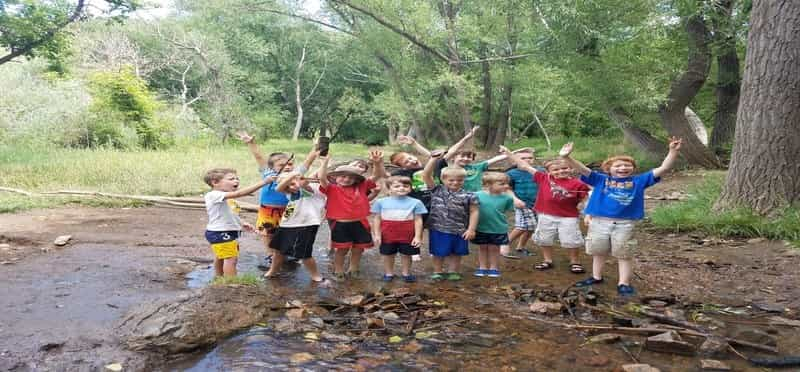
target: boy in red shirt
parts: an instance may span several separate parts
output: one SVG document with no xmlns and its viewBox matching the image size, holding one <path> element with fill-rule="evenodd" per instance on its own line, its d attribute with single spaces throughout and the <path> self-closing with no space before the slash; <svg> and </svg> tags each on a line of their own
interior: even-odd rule
<svg viewBox="0 0 800 372">
<path fill-rule="evenodd" d="M 507 153 L 512 162 L 517 165 L 518 169 L 527 171 L 533 175 L 534 180 L 539 186 L 534 209 L 538 216 L 538 222 L 534 235 L 534 243 L 542 248 L 543 261 L 534 267 L 538 270 L 547 270 L 553 268 L 553 245 L 557 235 L 561 247 L 568 250 L 570 261 L 570 272 L 577 274 L 584 273 L 585 269 L 579 261 L 579 248 L 583 247 L 584 241 L 579 226 L 579 213 L 578 206 L 581 201 L 586 198 L 590 189 L 586 184 L 574 177 L 572 169 L 564 159 L 557 159 L 546 162 L 545 167 L 547 173 L 541 172 L 501 146 L 501 153 Z"/>
<path fill-rule="evenodd" d="M 370 160 L 373 164 L 373 174 L 370 180 L 363 176 L 360 169 L 347 165 L 337 167 L 334 171 L 329 173 L 326 167 L 319 169 L 320 191 L 327 196 L 326 217 L 330 221 L 331 239 L 331 247 L 335 250 L 334 261 L 334 276 L 338 279 L 345 278 L 344 263 L 347 253 L 351 251 L 350 264 L 347 274 L 352 277 L 358 277 L 360 261 L 363 250 L 373 246 L 369 223 L 367 219 L 370 213 L 370 209 L 368 197 L 371 190 L 377 187 L 375 180 L 385 177 L 385 170 L 383 164 L 383 153 L 379 151 L 370 151 Z"/>
</svg>

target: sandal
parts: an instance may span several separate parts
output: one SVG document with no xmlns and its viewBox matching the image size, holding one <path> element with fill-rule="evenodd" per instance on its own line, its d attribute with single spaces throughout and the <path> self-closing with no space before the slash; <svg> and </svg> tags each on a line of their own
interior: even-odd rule
<svg viewBox="0 0 800 372">
<path fill-rule="evenodd" d="M 537 270 L 548 270 L 553 268 L 554 266 L 553 262 L 545 261 L 535 265 L 534 268 Z"/>
<path fill-rule="evenodd" d="M 445 274 L 446 273 L 442 273 L 438 272 L 440 273 L 433 273 L 430 277 L 431 280 L 437 281 L 444 280 L 446 279 Z"/>
<path fill-rule="evenodd" d="M 382 277 L 382 281 L 385 282 L 391 282 L 396 277 L 393 275 L 384 274 Z"/>
<path fill-rule="evenodd" d="M 570 264 L 570 272 L 576 274 L 581 274 L 586 272 L 582 264 L 578 263 L 572 263 L 574 264 Z"/>
<path fill-rule="evenodd" d="M 595 284 L 599 284 L 604 282 L 605 281 L 601 278 L 602 279 L 597 279 L 592 276 L 588 277 L 590 278 L 585 279 L 574 284 L 575 287 L 584 287 L 591 286 Z"/>
<path fill-rule="evenodd" d="M 408 283 L 413 283 L 417 281 L 417 280 L 416 276 L 412 275 L 403 275 L 402 278 L 403 282 Z"/>
</svg>

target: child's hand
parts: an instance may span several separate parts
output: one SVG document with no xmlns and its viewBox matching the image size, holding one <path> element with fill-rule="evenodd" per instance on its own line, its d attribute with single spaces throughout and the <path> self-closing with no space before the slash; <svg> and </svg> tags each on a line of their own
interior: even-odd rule
<svg viewBox="0 0 800 372">
<path fill-rule="evenodd" d="M 237 132 L 237 135 L 241 141 L 248 144 L 253 143 L 254 139 L 254 136 L 249 135 L 246 131 L 241 131 Z"/>
<path fill-rule="evenodd" d="M 422 245 L 421 239 L 419 239 L 415 237 L 411 242 L 411 246 L 415 247 L 416 248 L 420 248 Z"/>
<path fill-rule="evenodd" d="M 474 239 L 475 235 L 476 234 L 474 230 L 466 230 L 465 233 L 462 234 L 462 238 L 468 241 Z"/>
<path fill-rule="evenodd" d="M 416 141 L 413 137 L 409 136 L 401 135 L 397 137 L 397 142 L 402 145 L 412 145 L 417 142 Z"/>
<path fill-rule="evenodd" d="M 514 199 L 514 207 L 518 209 L 524 209 L 526 206 L 525 202 L 519 199 Z"/>
<path fill-rule="evenodd" d="M 443 150 L 434 150 L 430 152 L 430 155 L 431 159 L 437 159 L 442 157 L 447 152 Z"/>
<path fill-rule="evenodd" d="M 499 148 L 499 153 L 501 154 L 508 155 L 510 152 L 510 150 L 506 147 L 502 145 L 500 145 Z"/>
<path fill-rule="evenodd" d="M 371 150 L 369 153 L 369 157 L 372 162 L 375 163 L 379 163 L 383 161 L 383 152 L 380 150 Z"/>
<path fill-rule="evenodd" d="M 670 137 L 669 142 L 669 150 L 672 151 L 679 151 L 681 147 L 682 143 L 682 139 L 680 138 L 674 137 Z"/>
<path fill-rule="evenodd" d="M 242 227 L 245 231 L 253 233 L 257 231 L 256 230 L 254 226 L 246 222 L 242 222 Z"/>
<path fill-rule="evenodd" d="M 265 185 L 270 184 L 274 182 L 278 179 L 278 175 L 274 175 L 267 177 L 263 180 Z"/>
<path fill-rule="evenodd" d="M 572 153 L 573 149 L 573 144 L 574 143 L 570 142 L 563 145 L 563 146 L 559 152 L 559 156 L 563 157 L 567 157 L 568 156 Z"/>
</svg>

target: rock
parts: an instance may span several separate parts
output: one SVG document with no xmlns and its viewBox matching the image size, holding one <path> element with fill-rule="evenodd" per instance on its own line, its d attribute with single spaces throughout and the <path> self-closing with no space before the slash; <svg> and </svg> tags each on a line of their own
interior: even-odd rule
<svg viewBox="0 0 800 372">
<path fill-rule="evenodd" d="M 406 287 L 401 287 L 399 288 L 394 289 L 390 292 L 396 297 L 402 297 L 407 295 L 411 293 L 410 288 Z"/>
<path fill-rule="evenodd" d="M 718 360 L 704 359 L 699 362 L 701 362 L 701 369 L 705 370 L 716 371 L 730 371 L 731 367 L 724 363 Z"/>
<path fill-rule="evenodd" d="M 298 321 L 306 318 L 308 314 L 307 310 L 302 308 L 297 308 L 299 309 L 291 309 L 286 312 L 286 316 L 290 319 L 294 321 Z"/>
<path fill-rule="evenodd" d="M 122 365 L 119 363 L 110 363 L 112 364 L 105 365 L 105 369 L 114 372 L 118 372 L 122 371 Z"/>
<path fill-rule="evenodd" d="M 408 344 L 401 348 L 402 351 L 410 353 L 415 353 L 419 352 L 422 348 L 422 347 L 419 343 L 415 341 L 412 341 L 408 343 Z"/>
<path fill-rule="evenodd" d="M 311 354 L 306 352 L 302 352 L 300 353 L 296 353 L 290 356 L 290 362 L 293 364 L 301 364 L 309 362 L 313 360 L 314 360 L 314 356 Z"/>
<path fill-rule="evenodd" d="M 400 319 L 399 315 L 393 312 L 385 312 L 387 313 L 383 313 L 381 316 L 382 319 L 388 321 L 396 321 Z"/>
<path fill-rule="evenodd" d="M 384 328 L 385 324 L 384 319 L 378 318 L 367 317 L 366 320 L 367 328 L 372 328 L 370 329 L 379 328 Z"/>
<path fill-rule="evenodd" d="M 626 364 L 621 366 L 622 370 L 625 372 L 659 372 L 661 371 L 657 368 L 653 367 L 648 364 Z"/>
<path fill-rule="evenodd" d="M 4 243 L 2 244 L 0 244 L 0 249 L 9 249 L 11 248 L 10 244 Z"/>
<path fill-rule="evenodd" d="M 658 308 L 662 308 L 667 306 L 667 302 L 659 300 L 650 300 L 648 303 L 650 306 Z"/>
<path fill-rule="evenodd" d="M 553 302 L 546 302 L 537 300 L 529 306 L 530 311 L 537 313 L 544 314 L 555 315 L 561 313 L 563 306 L 562 304 Z"/>
<path fill-rule="evenodd" d="M 754 308 L 768 312 L 775 313 L 783 313 L 784 311 L 784 307 L 779 304 L 771 303 L 751 303 Z"/>
<path fill-rule="evenodd" d="M 633 327 L 633 319 L 629 318 L 616 316 L 612 316 L 612 322 L 616 325 L 623 327 Z"/>
<path fill-rule="evenodd" d="M 602 334 L 591 337 L 588 341 L 590 343 L 601 343 L 610 344 L 619 341 L 621 336 L 617 334 L 613 334 L 609 333 L 607 334 Z"/>
<path fill-rule="evenodd" d="M 356 296 L 345 297 L 347 298 L 342 299 L 342 303 L 353 306 L 360 306 L 364 301 L 365 300 L 365 296 L 361 295 L 354 295 Z"/>
<path fill-rule="evenodd" d="M 64 246 L 71 240 L 72 236 L 70 235 L 61 235 L 63 236 L 59 236 L 54 240 L 53 244 L 57 246 Z"/>
<path fill-rule="evenodd" d="M 659 352 L 691 356 L 695 354 L 695 349 L 693 345 L 687 342 L 683 341 L 678 333 L 674 331 L 670 331 L 653 336 L 647 338 L 645 346 L 648 350 Z"/>
<path fill-rule="evenodd" d="M 586 363 L 588 366 L 597 367 L 602 367 L 608 365 L 610 362 L 609 358 L 599 355 L 595 355 L 590 358 Z"/>
<path fill-rule="evenodd" d="M 728 343 L 724 339 L 720 337 L 713 336 L 707 338 L 700 347 L 699 351 L 700 355 L 707 357 L 722 358 L 726 356 L 728 351 Z"/>
<path fill-rule="evenodd" d="M 735 339 L 737 339 L 763 345 L 775 347 L 777 346 L 777 341 L 775 337 L 764 332 L 759 330 L 745 330 L 736 334 Z"/>
</svg>

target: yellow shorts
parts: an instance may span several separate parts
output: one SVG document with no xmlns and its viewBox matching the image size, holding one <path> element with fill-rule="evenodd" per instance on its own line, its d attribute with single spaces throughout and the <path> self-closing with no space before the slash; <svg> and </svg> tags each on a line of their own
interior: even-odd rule
<svg viewBox="0 0 800 372">
<path fill-rule="evenodd" d="M 212 243 L 211 247 L 217 259 L 226 259 L 238 257 L 239 253 L 238 245 L 238 241 L 234 240 L 218 243 Z"/>
<path fill-rule="evenodd" d="M 274 234 L 279 225 L 280 221 L 285 210 L 285 206 L 280 207 L 261 205 L 258 212 L 256 226 L 259 231 L 264 231 L 268 235 Z"/>
</svg>

